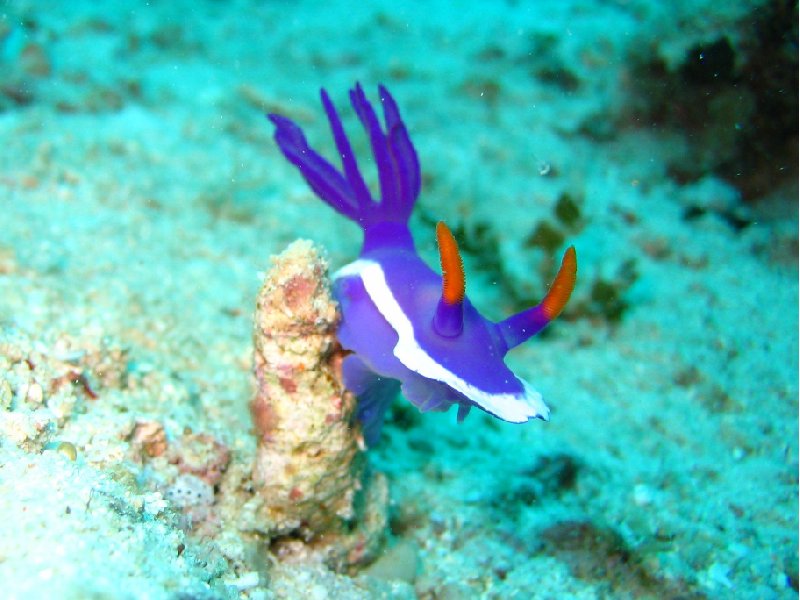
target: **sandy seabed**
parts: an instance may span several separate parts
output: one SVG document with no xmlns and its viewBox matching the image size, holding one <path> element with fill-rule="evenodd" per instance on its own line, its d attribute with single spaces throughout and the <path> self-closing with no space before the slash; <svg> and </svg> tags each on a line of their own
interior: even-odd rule
<svg viewBox="0 0 800 600">
<path fill-rule="evenodd" d="M 798 307 L 796 183 L 774 180 L 757 201 L 744 202 L 741 189 L 714 169 L 714 140 L 697 152 L 699 134 L 649 122 L 655 102 L 641 81 L 643 65 L 662 65 L 664 82 L 678 72 L 691 49 L 724 37 L 737 52 L 746 47 L 748 17 L 763 3 L 554 1 L 493 3 L 368 3 L 355 10 L 349 2 L 118 2 L 106 4 L 38 0 L 0 5 L 0 581 L 4 598 L 796 598 L 798 574 Z M 368 453 L 371 467 L 388 476 L 390 507 L 385 557 L 371 567 L 340 575 L 320 565 L 276 561 L 266 540 L 245 539 L 217 507 L 226 486 L 214 477 L 194 504 L 174 490 L 177 458 L 157 454 L 141 423 L 157 424 L 169 448 L 225 448 L 231 458 L 221 481 L 247 471 L 257 448 L 247 407 L 252 395 L 252 316 L 259 284 L 273 256 L 297 238 L 314 239 L 338 268 L 358 256 L 360 231 L 317 200 L 277 150 L 264 112 L 281 112 L 300 122 L 312 143 L 331 156 L 333 148 L 317 92 L 324 85 L 340 109 L 369 178 L 376 182 L 345 94 L 359 80 L 374 101 L 378 82 L 392 89 L 423 163 L 423 191 L 411 223 L 421 254 L 435 266 L 434 222 L 445 219 L 464 248 L 469 297 L 488 317 L 500 319 L 542 297 L 564 246 L 574 243 L 579 257 L 578 287 L 560 322 L 509 355 L 509 364 L 543 393 L 552 410 L 550 423 L 506 424 L 476 411 L 457 425 L 454 412 L 422 414 L 398 397 L 379 445 Z M 691 177 L 675 175 L 688 159 L 696 168 Z"/>
</svg>

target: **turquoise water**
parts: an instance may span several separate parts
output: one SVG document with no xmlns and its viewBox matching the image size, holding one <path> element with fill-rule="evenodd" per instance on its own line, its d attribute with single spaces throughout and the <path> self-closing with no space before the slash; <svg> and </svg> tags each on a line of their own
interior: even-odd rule
<svg viewBox="0 0 800 600">
<path fill-rule="evenodd" d="M 38 1 L 0 3 L 0 581 L 7 598 L 795 598 L 798 586 L 798 419 L 797 6 L 786 2 L 521 1 L 513 2 L 74 2 Z M 362 242 L 359 229 L 318 200 L 279 152 L 266 113 L 282 113 L 299 123 L 312 145 L 332 160 L 336 152 L 318 95 L 324 86 L 341 114 L 368 184 L 378 190 L 369 146 L 347 101 L 357 81 L 376 104 L 378 83 L 392 91 L 420 158 L 423 191 L 409 223 L 422 259 L 438 269 L 435 224 L 447 221 L 462 249 L 468 298 L 490 319 L 500 320 L 542 300 L 565 248 L 574 244 L 578 258 L 577 288 L 559 321 L 507 355 L 508 365 L 541 392 L 551 410 L 549 422 L 506 423 L 475 410 L 460 424 L 454 411 L 421 413 L 402 396 L 393 401 L 380 441 L 353 466 L 355 512 L 315 527 L 305 522 L 280 527 L 255 506 L 297 474 L 260 482 L 252 469 L 265 446 L 264 421 L 253 423 L 253 311 L 272 258 L 298 238 L 323 248 L 332 271 L 356 259 Z M 389 497 L 364 509 L 374 473 L 384 473 Z M 313 411 L 289 390 L 282 406 L 298 420 Z M 314 493 L 289 492 L 292 502 L 328 503 L 321 483 Z M 275 373 L 287 390 L 300 375 Z M 356 544 L 371 514 L 379 523 Z"/>
</svg>

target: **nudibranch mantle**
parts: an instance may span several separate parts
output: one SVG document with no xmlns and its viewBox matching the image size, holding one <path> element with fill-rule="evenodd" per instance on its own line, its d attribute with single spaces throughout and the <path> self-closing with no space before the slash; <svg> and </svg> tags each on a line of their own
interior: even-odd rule
<svg viewBox="0 0 800 600">
<path fill-rule="evenodd" d="M 475 372 L 492 361 L 461 360 L 450 368 L 469 367 L 469 371 L 461 374 L 444 366 L 448 362 L 448 353 L 458 348 L 450 348 L 455 343 L 447 339 L 437 346 L 436 340 L 427 340 L 426 349 L 421 345 L 425 339 L 425 331 L 415 331 L 414 320 L 420 311 L 403 309 L 388 282 L 381 265 L 373 261 L 361 259 L 343 268 L 334 275 L 335 280 L 354 278 L 359 278 L 371 302 L 396 335 L 397 340 L 393 348 L 393 355 L 409 370 L 425 378 L 443 383 L 486 411 L 508 422 L 524 422 L 532 418 L 548 419 L 549 410 L 542 400 L 541 395 L 522 380 L 523 390 L 521 394 L 504 392 L 503 386 L 513 375 L 507 368 L 499 372 L 493 364 L 494 372 Z M 484 347 L 488 352 L 494 344 L 489 331 L 479 331 L 477 325 L 473 330 L 467 329 L 464 335 L 472 340 L 468 342 L 471 347 Z M 469 382 L 466 378 L 475 379 L 483 381 L 481 387 Z M 503 380 L 492 386 L 490 379 L 499 377 Z M 437 295 L 428 297 L 438 301 L 438 284 L 436 288 Z M 437 357 L 431 350 L 439 350 Z M 438 398 L 429 400 L 434 402 L 443 400 Z M 350 338 L 349 334 L 345 332 L 343 337 Z M 434 407 L 422 406 L 429 410 Z M 463 345 L 466 340 L 458 340 Z"/>
<path fill-rule="evenodd" d="M 505 421 L 521 423 L 536 418 L 547 420 L 550 413 L 540 394 L 504 364 L 505 353 L 540 331 L 562 311 L 574 287 L 577 265 L 574 248 L 568 248 L 550 291 L 541 303 L 495 324 L 478 313 L 464 293 L 464 275 L 455 240 L 443 222 L 436 225 L 443 275 L 436 274 L 417 254 L 407 222 L 422 185 L 417 156 L 393 98 L 382 85 L 379 90 L 386 128 L 385 132 L 359 84 L 350 94 L 351 103 L 369 137 L 379 176 L 380 202 L 374 201 L 362 177 L 341 122 L 325 90 L 320 92 L 342 163 L 342 173 L 309 146 L 300 128 L 285 116 L 269 114 L 276 127 L 275 140 L 286 158 L 298 168 L 314 192 L 334 209 L 358 223 L 364 231 L 364 244 L 359 259 L 334 274 L 334 295 L 341 305 L 342 319 L 337 336 L 344 349 L 351 351 L 342 364 L 345 384 L 358 398 L 358 415 L 363 424 L 366 441 L 371 445 L 377 441 L 385 412 L 400 385 L 403 395 L 422 411 L 445 410 L 457 403 L 459 421 L 475 406 Z"/>
</svg>

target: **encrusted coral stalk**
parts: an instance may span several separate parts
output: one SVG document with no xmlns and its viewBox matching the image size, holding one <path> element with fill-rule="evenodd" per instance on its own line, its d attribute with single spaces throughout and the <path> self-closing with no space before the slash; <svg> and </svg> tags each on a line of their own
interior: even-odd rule
<svg viewBox="0 0 800 600">
<path fill-rule="evenodd" d="M 331 297 L 326 261 L 311 242 L 299 240 L 275 258 L 257 299 L 254 334 L 254 369 L 258 387 L 251 403 L 251 411 L 258 437 L 257 457 L 253 469 L 257 498 L 256 518 L 260 529 L 274 538 L 282 536 L 293 554 L 297 554 L 298 543 L 306 551 L 323 551 L 327 560 L 338 567 L 357 562 L 379 544 L 385 525 L 386 484 L 384 476 L 374 476 L 366 483 L 366 464 L 360 430 L 355 414 L 357 399 L 343 387 L 341 375 L 342 351 L 335 338 L 338 315 L 336 301 Z"/>
</svg>

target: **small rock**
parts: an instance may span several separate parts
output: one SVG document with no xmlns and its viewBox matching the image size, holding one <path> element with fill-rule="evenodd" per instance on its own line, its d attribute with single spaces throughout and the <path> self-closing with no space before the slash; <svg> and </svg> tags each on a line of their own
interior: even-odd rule
<svg viewBox="0 0 800 600">
<path fill-rule="evenodd" d="M 379 558 L 363 571 L 365 575 L 387 581 L 398 580 L 412 584 L 416 578 L 418 563 L 417 549 L 415 544 L 409 541 L 402 541 L 385 550 Z"/>
</svg>

